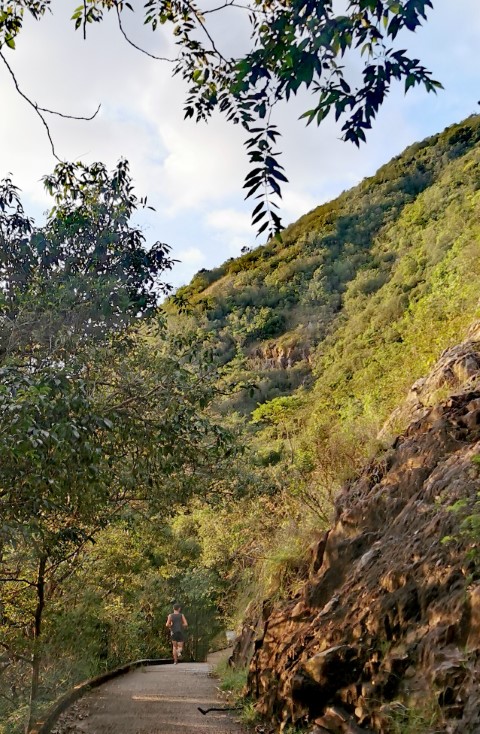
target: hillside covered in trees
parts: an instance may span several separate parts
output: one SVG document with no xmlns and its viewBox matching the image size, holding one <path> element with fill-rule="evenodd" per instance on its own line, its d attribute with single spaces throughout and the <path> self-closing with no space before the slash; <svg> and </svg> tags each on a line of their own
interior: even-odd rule
<svg viewBox="0 0 480 734">
<path fill-rule="evenodd" d="M 480 175 L 480 117 L 474 116 L 405 151 L 358 186 L 289 225 L 281 237 L 209 271 L 202 271 L 158 309 L 152 293 L 171 264 L 164 245 L 151 249 L 150 259 L 141 257 L 142 235 L 125 221 L 139 203 L 132 195 L 127 170 L 104 173 L 101 187 L 90 186 L 88 172 L 61 170 L 47 181 L 58 200 L 45 228 L 36 229 L 24 214 L 12 182 L 3 182 L 0 221 L 3 247 L 16 255 L 2 261 L 1 384 L 0 555 L 2 590 L 0 613 L 0 733 L 12 734 L 39 717 L 49 702 L 74 683 L 129 659 L 160 656 L 169 650 L 163 622 L 172 600 L 180 598 L 192 624 L 191 655 L 201 659 L 209 647 L 222 644 L 222 630 L 247 620 L 259 631 L 262 619 L 295 607 L 290 600 L 306 599 L 305 583 L 320 570 L 324 555 L 318 548 L 335 515 L 334 499 L 359 476 L 371 477 L 414 418 L 440 405 L 473 374 L 455 368 L 422 391 L 423 381 L 444 351 L 462 342 L 479 313 Z M 308 727 L 308 685 L 303 689 L 304 701 L 287 708 L 261 690 L 281 655 L 266 646 L 257 655 L 249 690 L 270 720 Z M 475 475 L 469 488 L 467 516 L 475 527 Z M 459 537 L 464 517 L 451 512 L 448 534 Z M 476 557 L 465 566 L 464 582 L 477 584 Z M 468 533 L 457 553 L 460 565 L 473 540 Z M 364 720 L 374 728 L 376 719 L 365 708 Z M 453 500 L 466 507 L 460 486 Z M 358 704 L 341 689 L 348 708 Z M 317 549 L 317 564 L 312 572 L 312 549 Z M 389 458 L 388 469 L 401 463 Z"/>
<path fill-rule="evenodd" d="M 425 141 L 414 144 L 371 177 L 333 201 L 314 209 L 284 231 L 281 242 L 275 240 L 213 270 L 202 270 L 176 296 L 191 305 L 200 328 L 213 340 L 214 350 L 236 382 L 253 379 L 257 388 L 249 401 L 245 395 L 227 406 L 245 414 L 258 404 L 293 392 L 296 388 L 327 380 L 329 387 L 340 388 L 329 376 L 329 365 L 335 360 L 334 372 L 342 372 L 344 383 L 351 382 L 353 371 L 358 384 L 364 363 L 371 361 L 369 379 L 382 377 L 379 348 L 381 342 L 385 359 L 408 352 L 407 341 L 415 342 L 416 327 L 421 330 L 422 315 L 437 291 L 447 288 L 446 277 L 453 293 L 460 277 L 471 269 L 476 239 L 474 194 L 478 181 L 477 147 L 480 137 L 478 117 L 474 117 Z M 457 305 L 448 313 L 440 307 L 427 318 L 442 324 L 440 340 L 456 333 L 459 324 L 449 318 L 468 301 L 465 281 Z M 406 360 L 421 375 L 435 351 L 426 334 L 414 351 L 423 350 L 426 358 L 413 366 L 410 352 Z M 393 393 L 387 411 L 398 396 Z"/>
</svg>

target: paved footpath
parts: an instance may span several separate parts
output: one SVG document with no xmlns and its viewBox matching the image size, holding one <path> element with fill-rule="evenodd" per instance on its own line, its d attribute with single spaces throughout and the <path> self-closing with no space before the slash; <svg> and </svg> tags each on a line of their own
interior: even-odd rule
<svg viewBox="0 0 480 734">
<path fill-rule="evenodd" d="M 245 730 L 235 718 L 236 711 L 221 712 L 215 711 L 203 716 L 198 708 L 220 707 L 226 705 L 219 697 L 217 688 L 218 682 L 211 674 L 212 668 L 211 664 L 182 662 L 177 665 L 154 665 L 141 668 L 113 680 L 86 695 L 65 714 L 53 731 L 62 734 L 69 732 L 83 734 L 245 734 Z"/>
</svg>

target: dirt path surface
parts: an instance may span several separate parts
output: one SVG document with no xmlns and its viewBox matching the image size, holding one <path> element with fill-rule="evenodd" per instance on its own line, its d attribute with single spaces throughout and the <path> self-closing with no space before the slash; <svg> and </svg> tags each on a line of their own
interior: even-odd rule
<svg viewBox="0 0 480 734">
<path fill-rule="evenodd" d="M 177 734 L 245 734 L 245 730 L 235 719 L 235 711 L 221 712 L 215 711 L 203 716 L 198 708 L 220 707 L 226 705 L 218 696 L 216 679 L 211 676 L 212 664 L 183 662 L 176 665 L 155 665 L 141 668 L 113 680 L 88 694 L 67 711 L 53 730 L 57 734 Z"/>
</svg>

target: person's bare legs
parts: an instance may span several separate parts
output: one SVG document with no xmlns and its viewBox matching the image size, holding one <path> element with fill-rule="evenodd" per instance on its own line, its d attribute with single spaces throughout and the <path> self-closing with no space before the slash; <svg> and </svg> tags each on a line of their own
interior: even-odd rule
<svg viewBox="0 0 480 734">
<path fill-rule="evenodd" d="M 179 658 L 180 659 L 181 658 L 183 650 L 183 641 L 177 641 L 173 640 L 172 643 L 172 648 L 173 654 L 174 664 L 177 664 Z"/>
</svg>

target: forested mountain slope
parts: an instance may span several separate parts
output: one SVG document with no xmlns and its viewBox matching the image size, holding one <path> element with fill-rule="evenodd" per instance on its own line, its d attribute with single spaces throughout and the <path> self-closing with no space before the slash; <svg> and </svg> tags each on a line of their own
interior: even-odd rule
<svg viewBox="0 0 480 734">
<path fill-rule="evenodd" d="M 358 186 L 306 215 L 285 230 L 282 242 L 273 241 L 211 271 L 201 271 L 176 295 L 189 302 L 202 329 L 212 339 L 230 380 L 252 380 L 257 387 L 250 397 L 246 392 L 225 402 L 224 411 L 235 409 L 249 413 L 257 404 L 317 382 L 318 402 L 339 406 L 347 397 L 357 411 L 389 411 L 394 405 L 399 391 L 406 389 L 413 374 L 420 376 L 430 362 L 470 320 L 476 303 L 474 275 L 477 265 L 480 118 L 474 116 L 440 134 L 412 146 Z"/>
<path fill-rule="evenodd" d="M 213 271 L 202 271 L 177 295 L 191 307 L 189 317 L 171 315 L 172 326 L 194 325 L 222 362 L 225 395 L 216 407 L 241 430 L 248 447 L 245 461 L 258 472 L 254 495 L 220 508 L 221 529 L 198 519 L 205 558 L 230 580 L 241 605 L 249 602 L 240 648 L 257 650 L 250 668 L 249 690 L 261 712 L 273 722 L 321 734 L 478 731 L 480 712 L 474 682 L 478 672 L 478 557 L 470 552 L 478 534 L 478 325 L 465 337 L 479 315 L 480 253 L 480 118 L 475 116 L 409 149 L 351 191 L 309 213 L 287 229 L 281 242 L 271 242 Z"/>
<path fill-rule="evenodd" d="M 478 313 L 480 266 L 480 116 L 475 116 L 411 147 L 358 186 L 309 213 L 285 230 L 282 242 L 272 241 L 212 271 L 202 271 L 176 295 L 191 315 L 178 315 L 172 301 L 166 305 L 174 332 L 192 326 L 221 362 L 223 396 L 215 407 L 241 429 L 259 486 L 283 493 L 277 507 L 285 509 L 284 521 L 273 523 L 276 534 L 280 525 L 290 544 L 291 532 L 283 526 L 310 512 L 321 522 L 328 522 L 332 500 L 339 487 L 394 434 L 405 427 L 406 418 L 398 409 L 414 382 L 426 375 L 443 350 L 460 341 Z M 432 405 L 447 393 L 441 388 L 427 399 Z"/>
</svg>

